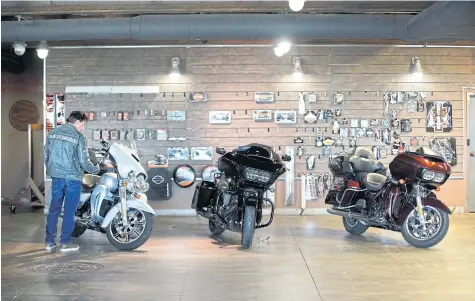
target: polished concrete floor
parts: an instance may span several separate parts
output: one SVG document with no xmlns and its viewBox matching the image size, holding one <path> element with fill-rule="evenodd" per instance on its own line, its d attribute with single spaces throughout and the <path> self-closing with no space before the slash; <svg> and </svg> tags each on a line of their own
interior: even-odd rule
<svg viewBox="0 0 475 301">
<path fill-rule="evenodd" d="M 449 234 L 443 242 L 433 249 L 422 250 L 409 247 L 398 233 L 374 229 L 359 237 L 349 236 L 343 228 L 340 218 L 332 216 L 277 217 L 272 227 L 257 230 L 253 248 L 244 252 L 239 247 L 240 238 L 238 234 L 226 232 L 219 237 L 210 237 L 205 219 L 195 217 L 157 217 L 153 236 L 142 248 L 134 252 L 117 252 L 108 242 L 106 236 L 89 231 L 76 241 L 82 246 L 79 252 L 67 254 L 43 252 L 44 218 L 43 214 L 20 212 L 13 216 L 8 216 L 8 207 L 2 207 L 2 235 L 1 274 L 2 300 L 74 300 L 78 301 L 89 300 L 160 300 L 194 300 L 203 301 L 220 300 L 325 301 L 388 300 L 475 301 L 475 215 L 457 215 L 452 217 Z"/>
</svg>

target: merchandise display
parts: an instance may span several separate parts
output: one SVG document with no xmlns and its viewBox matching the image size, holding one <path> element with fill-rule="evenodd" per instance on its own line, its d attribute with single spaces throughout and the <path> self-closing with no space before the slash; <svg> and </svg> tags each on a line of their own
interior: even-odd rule
<svg viewBox="0 0 475 301">
<path fill-rule="evenodd" d="M 173 173 L 173 179 L 176 184 L 180 187 L 183 188 L 187 188 L 191 186 L 195 183 L 196 179 L 196 177 L 195 170 L 189 165 L 184 164 L 182 165 L 178 165 L 175 169 Z"/>
<path fill-rule="evenodd" d="M 272 110 L 253 110 L 253 119 L 256 121 L 272 121 Z"/>
<path fill-rule="evenodd" d="M 283 124 L 296 123 L 297 121 L 297 116 L 296 111 L 276 111 L 275 114 L 275 123 Z"/>
<path fill-rule="evenodd" d="M 311 103 L 316 103 L 317 101 L 317 93 L 315 92 L 310 92 L 308 95 L 308 102 Z"/>
<path fill-rule="evenodd" d="M 305 94 L 301 92 L 299 92 L 298 109 L 298 114 L 300 115 L 304 115 L 306 111 L 305 108 Z"/>
<path fill-rule="evenodd" d="M 429 137 L 429 147 L 438 154 L 446 160 L 449 164 L 453 166 L 457 165 L 456 143 L 456 139 L 452 137 L 447 137 L 441 138 L 437 137 Z"/>
<path fill-rule="evenodd" d="M 190 93 L 189 94 L 189 99 L 188 97 L 189 102 L 193 103 L 200 102 L 207 102 L 208 100 L 208 96 L 207 92 L 192 92 Z"/>
<path fill-rule="evenodd" d="M 285 200 L 284 202 L 286 206 L 289 206 L 294 204 L 295 198 L 294 181 L 295 175 L 295 151 L 294 147 L 286 147 L 285 150 L 285 154 L 291 158 L 291 160 L 287 162 L 285 162 L 285 169 L 286 167 L 287 171 L 285 174 Z"/>
<path fill-rule="evenodd" d="M 156 154 L 155 159 L 151 160 L 150 159 L 147 163 L 148 168 L 168 168 L 168 159 L 163 155 L 157 155 Z"/>
<path fill-rule="evenodd" d="M 427 102 L 427 113 L 426 132 L 452 132 L 452 106 L 450 102 Z"/>
<path fill-rule="evenodd" d="M 167 120 L 174 121 L 182 121 L 186 120 L 186 111 L 167 111 Z"/>
<path fill-rule="evenodd" d="M 147 170 L 148 176 L 147 181 L 149 185 L 149 189 L 147 192 L 147 196 L 149 200 L 156 201 L 163 201 L 171 199 L 172 195 L 172 189 L 171 180 L 172 176 L 167 168 L 168 164 L 164 167 L 161 165 L 154 166 L 149 163 L 149 167 Z"/>
<path fill-rule="evenodd" d="M 135 132 L 135 136 L 137 140 L 145 140 L 146 138 L 146 130 L 141 128 L 140 129 L 136 129 Z"/>
<path fill-rule="evenodd" d="M 317 118 L 318 120 L 317 113 L 314 111 L 310 110 L 306 112 L 304 116 L 304 121 L 305 123 L 312 124 L 317 123 Z"/>
<path fill-rule="evenodd" d="M 275 101 L 274 96 L 274 92 L 255 92 L 254 99 L 256 103 L 272 103 Z"/>
<path fill-rule="evenodd" d="M 168 131 L 165 129 L 157 129 L 156 132 L 156 136 L 157 140 L 168 140 Z"/>
<path fill-rule="evenodd" d="M 209 123 L 214 124 L 230 124 L 232 119 L 230 111 L 210 111 L 209 114 Z"/>
<path fill-rule="evenodd" d="M 192 147 L 191 150 L 191 159 L 194 160 L 212 160 L 213 158 L 213 148 L 211 147 Z"/>
<path fill-rule="evenodd" d="M 188 148 L 180 147 L 174 147 L 172 148 L 168 148 L 167 152 L 169 161 L 170 160 L 188 160 L 189 156 L 189 150 Z"/>
<path fill-rule="evenodd" d="M 342 105 L 344 102 L 344 94 L 341 92 L 337 92 L 334 94 L 333 103 L 335 104 Z"/>
<path fill-rule="evenodd" d="M 310 155 L 312 156 L 307 157 L 306 162 L 306 166 L 307 170 L 313 170 L 315 166 L 315 161 L 316 157 L 314 155 Z"/>
<path fill-rule="evenodd" d="M 300 160 L 301 158 L 304 154 L 304 148 L 302 146 L 298 146 L 297 149 L 297 153 L 296 153 L 299 158 Z"/>
</svg>

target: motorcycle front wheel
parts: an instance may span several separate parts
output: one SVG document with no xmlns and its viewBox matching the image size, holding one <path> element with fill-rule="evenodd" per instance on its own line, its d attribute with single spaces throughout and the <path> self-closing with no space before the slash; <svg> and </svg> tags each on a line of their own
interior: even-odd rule
<svg viewBox="0 0 475 301">
<path fill-rule="evenodd" d="M 425 206 L 422 208 L 424 217 L 422 224 L 420 220 L 416 208 L 408 215 L 403 224 L 401 231 L 403 238 L 412 246 L 419 248 L 429 248 L 434 246 L 444 239 L 448 231 L 449 225 L 449 220 L 448 213 L 438 208 L 430 206 Z"/>
<path fill-rule="evenodd" d="M 109 241 L 114 247 L 120 250 L 133 250 L 142 246 L 149 238 L 151 234 L 153 226 L 154 217 L 151 213 L 145 212 L 135 208 L 129 208 L 127 212 L 128 225 L 124 226 L 122 222 L 122 217 L 120 212 L 116 215 L 107 228 L 106 234 Z"/>
<path fill-rule="evenodd" d="M 256 207 L 252 206 L 246 206 L 244 212 L 242 227 L 241 241 L 241 245 L 243 249 L 249 249 L 252 245 L 252 243 L 254 235 L 255 228 L 256 214 Z"/>
</svg>

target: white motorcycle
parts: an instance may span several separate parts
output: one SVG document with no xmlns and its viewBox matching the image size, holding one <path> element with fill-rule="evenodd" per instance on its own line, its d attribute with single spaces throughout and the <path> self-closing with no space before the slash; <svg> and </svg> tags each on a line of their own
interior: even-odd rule
<svg viewBox="0 0 475 301">
<path fill-rule="evenodd" d="M 119 143 L 113 143 L 110 147 L 106 141 L 100 141 L 104 149 L 89 149 L 90 158 L 93 163 L 98 162 L 96 155 L 101 155 L 103 159 L 100 164 L 101 168 L 99 175 L 86 174 L 83 179 L 81 197 L 76 213 L 75 227 L 72 234 L 73 238 L 81 236 L 87 229 L 105 233 L 110 243 L 119 250 L 134 250 L 143 245 L 150 237 L 156 212 L 147 203 L 147 197 L 145 193 L 149 188 L 146 171 L 140 163 L 135 143 L 132 139 L 131 148 Z M 110 162 L 109 167 L 105 162 Z"/>
</svg>

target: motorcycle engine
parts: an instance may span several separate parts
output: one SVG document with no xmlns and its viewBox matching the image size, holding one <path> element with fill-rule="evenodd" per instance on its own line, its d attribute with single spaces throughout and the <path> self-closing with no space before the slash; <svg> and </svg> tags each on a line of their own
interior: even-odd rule
<svg viewBox="0 0 475 301">
<path fill-rule="evenodd" d="M 235 218 L 236 213 L 237 215 L 238 200 L 237 195 L 233 193 L 226 192 L 222 192 L 219 197 L 218 204 L 217 212 L 219 216 L 225 220 L 226 222 L 231 223 Z"/>
</svg>

